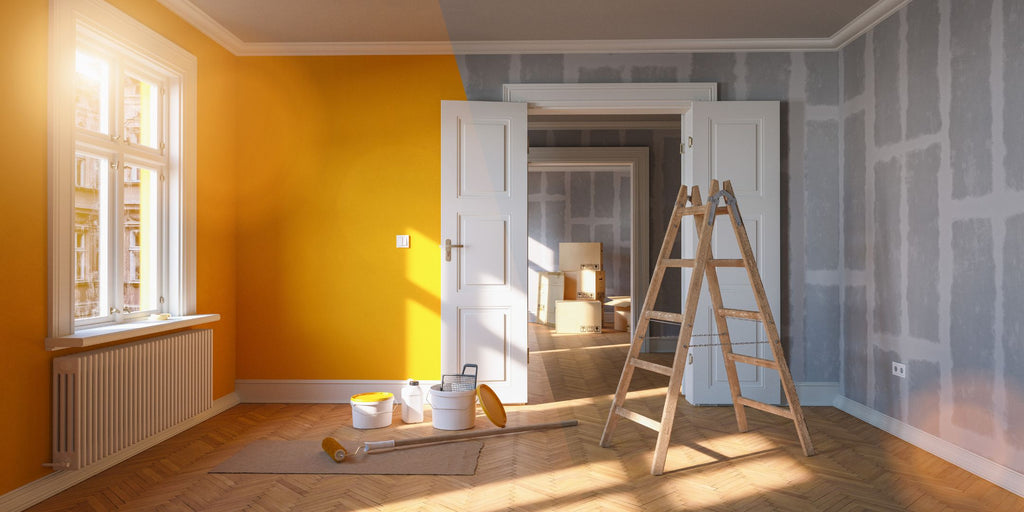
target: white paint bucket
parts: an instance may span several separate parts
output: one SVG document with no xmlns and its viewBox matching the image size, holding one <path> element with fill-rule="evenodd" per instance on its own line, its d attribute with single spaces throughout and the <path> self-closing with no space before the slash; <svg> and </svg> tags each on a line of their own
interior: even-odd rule
<svg viewBox="0 0 1024 512">
<path fill-rule="evenodd" d="M 394 397 L 392 393 L 384 392 L 373 392 L 354 395 L 349 399 L 352 407 L 352 418 L 354 427 L 360 429 L 382 428 L 391 425 L 392 421 Z"/>
<path fill-rule="evenodd" d="M 476 407 L 476 390 L 456 391 L 441 391 L 441 384 L 435 384 L 430 389 L 428 400 L 432 408 L 432 421 L 435 429 L 446 430 L 462 430 L 471 428 L 475 425 Z"/>
</svg>

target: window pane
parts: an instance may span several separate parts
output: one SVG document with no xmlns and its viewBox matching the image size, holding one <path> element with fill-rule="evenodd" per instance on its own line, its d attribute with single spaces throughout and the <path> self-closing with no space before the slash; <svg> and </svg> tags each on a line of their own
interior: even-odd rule
<svg viewBox="0 0 1024 512">
<path fill-rule="evenodd" d="M 134 144 L 139 144 L 155 148 L 159 146 L 158 138 L 159 114 L 159 86 L 127 75 L 124 79 L 124 132 L 125 140 Z"/>
<path fill-rule="evenodd" d="M 108 225 L 108 199 L 106 179 L 107 160 L 77 153 L 76 162 L 74 246 L 75 250 L 75 292 L 74 319 L 82 319 L 99 317 L 108 315 L 107 284 L 107 235 L 104 227 Z"/>
<path fill-rule="evenodd" d="M 109 81 L 110 71 L 109 64 L 103 60 L 79 50 L 76 53 L 75 98 L 75 126 L 102 133 L 109 133 Z"/>
<path fill-rule="evenodd" d="M 159 205 L 159 176 L 156 171 L 135 166 L 127 165 L 123 172 L 123 236 L 122 251 L 123 305 L 130 312 L 145 311 L 158 309 L 159 290 Z"/>
</svg>

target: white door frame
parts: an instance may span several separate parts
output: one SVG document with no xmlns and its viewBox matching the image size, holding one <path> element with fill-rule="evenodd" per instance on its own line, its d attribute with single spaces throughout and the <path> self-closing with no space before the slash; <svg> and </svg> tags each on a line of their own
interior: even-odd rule
<svg viewBox="0 0 1024 512">
<path fill-rule="evenodd" d="M 567 168 L 589 168 L 595 170 L 612 167 L 628 170 L 630 174 L 631 194 L 631 253 L 630 294 L 633 299 L 639 301 L 645 297 L 649 282 L 649 210 L 648 206 L 649 190 L 649 149 L 645 147 L 553 147 L 549 148 L 530 148 L 528 154 L 528 167 L 530 171 L 555 171 Z M 631 308 L 632 320 L 630 324 L 631 336 L 640 306 Z"/>
</svg>

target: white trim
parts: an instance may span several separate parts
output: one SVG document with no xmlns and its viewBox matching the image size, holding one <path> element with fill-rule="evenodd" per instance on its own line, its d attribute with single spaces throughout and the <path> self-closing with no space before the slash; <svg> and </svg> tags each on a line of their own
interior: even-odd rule
<svg viewBox="0 0 1024 512">
<path fill-rule="evenodd" d="M 610 83 L 504 84 L 503 89 L 503 100 L 507 102 L 527 102 L 529 114 L 682 114 L 689 111 L 692 101 L 717 101 L 717 82 L 705 83 Z"/>
<path fill-rule="evenodd" d="M 239 404 L 239 396 L 235 393 L 231 393 L 213 401 L 211 408 L 179 424 L 85 468 L 76 470 L 57 471 L 29 483 L 0 496 L 0 510 L 15 512 L 24 510 L 96 475 L 126 460 Z"/>
<path fill-rule="evenodd" d="M 157 0 L 163 5 L 234 55 L 241 55 L 245 53 L 247 45 L 252 43 L 245 43 L 233 33 L 188 0 Z"/>
<path fill-rule="evenodd" d="M 150 320 L 146 319 L 139 321 L 90 327 L 79 329 L 73 334 L 65 336 L 46 339 L 46 350 L 56 350 L 70 348 L 88 347 L 143 336 L 162 334 L 172 331 L 214 322 L 221 320 L 219 314 L 204 314 L 175 317 L 164 320 Z"/>
<path fill-rule="evenodd" d="M 74 270 L 73 230 L 74 200 L 73 194 L 74 172 L 74 100 L 70 89 L 73 79 L 78 22 L 96 30 L 104 36 L 168 70 L 176 79 L 168 92 L 171 98 L 181 98 L 170 102 L 168 116 L 180 119 L 177 132 L 168 134 L 168 170 L 177 170 L 168 175 L 169 206 L 168 213 L 178 230 L 170 233 L 167 253 L 172 255 L 166 295 L 166 311 L 178 317 L 194 313 L 196 305 L 197 230 L 196 223 L 197 199 L 196 169 L 197 161 L 197 57 L 102 0 L 50 0 L 48 107 L 48 337 L 59 337 L 71 334 L 76 330 L 73 318 Z"/>
<path fill-rule="evenodd" d="M 629 169 L 631 182 L 631 280 L 630 293 L 635 304 L 641 302 L 646 295 L 649 282 L 649 206 L 650 202 L 649 183 L 649 149 L 645 147 L 557 147 L 543 148 L 539 147 L 528 149 L 528 170 L 544 171 L 557 170 L 566 167 L 593 167 L 615 165 L 620 165 Z M 637 318 L 640 308 L 632 308 L 631 331 L 638 322 Z M 681 123 L 676 123 L 675 127 L 679 129 Z"/>
<path fill-rule="evenodd" d="M 825 382 L 796 382 L 795 385 L 801 406 L 832 406 L 839 395 L 839 382 Z"/>
<path fill-rule="evenodd" d="M 676 39 L 570 40 L 452 41 L 320 42 L 245 42 L 188 0 L 157 0 L 162 4 L 233 54 L 239 56 L 380 55 L 448 55 L 515 54 L 660 53 L 720 52 L 836 51 L 907 4 L 911 0 L 881 0 L 830 37 L 808 38 Z"/>
<path fill-rule="evenodd" d="M 912 0 L 880 0 L 875 4 L 833 35 L 830 39 L 831 50 L 837 50 L 841 49 L 908 4 Z"/>
<path fill-rule="evenodd" d="M 859 419 L 891 434 L 938 457 L 1024 498 L 1024 474 L 999 464 L 945 440 L 884 414 L 843 396 L 837 396 L 833 405 L 839 409 Z"/>
<path fill-rule="evenodd" d="M 351 396 L 359 393 L 383 391 L 394 394 L 396 403 L 400 403 L 400 391 L 407 384 L 407 380 L 289 380 L 257 379 L 255 380 L 235 380 L 235 389 L 242 403 L 348 403 Z M 441 381 L 419 380 L 420 387 L 426 390 Z"/>
<path fill-rule="evenodd" d="M 590 120 L 588 116 L 570 120 L 560 119 L 556 121 L 547 120 L 542 116 L 529 120 L 529 130 L 675 130 L 679 128 L 679 121 L 641 120 L 629 120 L 617 121 L 613 119 Z"/>
</svg>

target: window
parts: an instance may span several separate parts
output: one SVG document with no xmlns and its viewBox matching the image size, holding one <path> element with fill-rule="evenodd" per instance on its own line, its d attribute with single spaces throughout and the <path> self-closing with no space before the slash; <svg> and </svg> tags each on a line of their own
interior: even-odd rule
<svg viewBox="0 0 1024 512">
<path fill-rule="evenodd" d="M 50 71 L 52 83 L 50 116 L 51 152 L 49 169 L 50 187 L 50 337 L 68 336 L 88 327 L 129 322 L 157 312 L 179 316 L 194 312 L 195 292 L 195 182 L 195 120 L 196 58 L 101 0 L 58 0 L 52 2 Z"/>
</svg>

